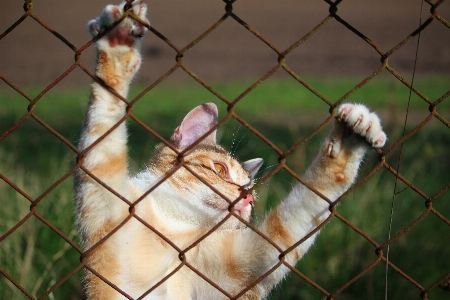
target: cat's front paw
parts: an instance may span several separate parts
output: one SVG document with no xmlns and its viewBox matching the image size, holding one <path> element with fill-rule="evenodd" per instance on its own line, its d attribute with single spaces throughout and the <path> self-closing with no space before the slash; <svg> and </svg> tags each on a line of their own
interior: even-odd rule
<svg viewBox="0 0 450 300">
<path fill-rule="evenodd" d="M 351 104 L 347 103 L 342 105 L 338 109 L 337 116 L 338 120 L 342 122 L 354 132 L 359 135 L 365 138 L 370 145 L 375 148 L 380 148 L 384 146 L 386 142 L 387 138 L 386 134 L 383 132 L 380 120 L 378 116 L 374 112 L 370 112 L 368 108 L 361 104 Z"/>
<path fill-rule="evenodd" d="M 107 40 L 110 47 L 114 47 L 118 45 L 124 45 L 130 47 L 144 35 L 147 30 L 147 28 L 133 18 L 127 17 L 119 24 L 117 26 L 107 33 L 105 39 Z M 95 37 L 112 27 L 114 23 L 120 20 L 125 12 L 124 10 L 126 3 L 125 1 L 118 5 L 107 5 L 100 16 L 88 23 L 88 29 L 92 36 Z M 149 24 L 149 22 L 146 18 L 147 8 L 146 4 L 142 0 L 134 1 L 131 5 L 133 14 L 141 20 Z M 101 39 L 98 44 L 101 46 L 103 39 Z"/>
<path fill-rule="evenodd" d="M 139 68 L 141 63 L 140 47 L 142 42 L 142 38 L 148 28 L 140 23 L 137 19 L 148 24 L 148 20 L 146 19 L 147 5 L 140 0 L 136 0 L 131 3 L 130 11 L 125 7 L 127 3 L 126 0 L 119 5 L 108 5 L 98 17 L 88 23 L 88 29 L 94 38 L 100 35 L 100 37 L 95 44 L 98 51 L 98 61 L 96 69 L 96 75 L 102 79 L 109 86 L 120 90 L 120 92 L 126 93 L 126 89 L 120 89 L 127 87 Z M 132 15 L 127 15 L 131 11 Z"/>
</svg>

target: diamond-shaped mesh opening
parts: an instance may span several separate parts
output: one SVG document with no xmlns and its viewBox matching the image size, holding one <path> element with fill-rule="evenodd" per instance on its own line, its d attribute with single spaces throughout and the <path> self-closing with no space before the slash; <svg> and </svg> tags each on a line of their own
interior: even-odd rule
<svg viewBox="0 0 450 300">
<path fill-rule="evenodd" d="M 440 219 L 432 214 L 430 214 L 425 217 L 414 227 L 391 245 L 391 261 L 397 266 L 419 283 L 424 286 L 429 286 L 446 275 L 446 270 L 450 267 L 445 258 L 445 254 L 439 245 L 440 236 L 437 232 L 424 234 L 427 231 L 432 227 L 447 236 L 450 232 L 447 225 Z M 437 258 L 432 262 L 423 259 L 423 255 L 431 255 Z M 414 256 L 414 251 L 420 254 Z M 399 206 L 403 205 L 399 200 Z M 417 239 L 418 235 L 422 238 Z"/>
<path fill-rule="evenodd" d="M 4 38 L 4 43 L 1 43 L 0 50 L 3 54 L 0 60 L 0 70 L 3 76 L 7 77 L 14 82 L 19 78 L 23 79 L 24 75 L 21 73 L 29 74 L 29 77 L 25 78 L 29 85 L 35 85 L 41 82 L 49 84 L 73 64 L 73 51 L 49 32 L 41 26 L 37 25 L 35 21 L 30 18 L 25 20 Z M 22 39 L 27 46 L 26 47 L 14 48 L 8 47 L 8 41 L 13 41 L 16 39 Z M 5 60 L 13 59 L 16 63 L 13 68 L 5 68 L 7 64 Z M 45 43 L 42 37 L 49 34 L 50 38 L 45 38 Z M 40 74 L 37 78 L 31 74 Z M 38 53 L 48 53 L 44 56 Z M 57 65 L 52 64 L 56 59 Z M 17 30 L 18 36 L 14 36 Z M 28 57 L 23 61 L 22 57 Z"/>
<path fill-rule="evenodd" d="M 257 78 L 262 76 L 274 67 L 277 63 L 277 53 L 268 47 L 264 42 L 260 40 L 239 23 L 229 17 L 218 27 L 203 39 L 191 49 L 184 54 L 184 61 L 187 67 L 207 82 L 221 78 L 227 77 L 236 80 L 243 78 Z M 216 62 L 222 62 L 223 67 L 215 67 Z M 217 47 L 216 45 L 224 43 L 227 47 Z M 235 72 L 238 65 L 239 73 Z M 228 63 L 233 60 L 233 64 Z"/>
<path fill-rule="evenodd" d="M 442 41 L 450 39 L 450 34 L 447 27 L 438 22 L 432 22 L 427 28 L 427 30 L 421 32 L 419 50 L 421 54 L 417 61 L 416 68 L 417 72 L 438 73 L 445 73 L 450 65 L 450 60 L 448 51 L 441 48 L 440 46 Z M 404 45 L 390 58 L 390 65 L 405 74 L 411 74 L 413 69 L 417 44 L 417 36 L 411 42 Z M 439 59 L 439 63 L 435 63 L 435 59 Z M 424 20 L 428 17 L 427 15 Z"/>
<path fill-rule="evenodd" d="M 297 48 L 286 56 L 286 64 L 300 75 L 313 73 L 320 70 L 329 75 L 344 74 L 349 77 L 361 74 L 361 69 L 365 70 L 370 69 L 375 70 L 381 65 L 378 53 L 366 42 L 347 28 L 335 20 L 332 19 L 311 36 Z M 310 60 L 314 58 L 317 54 L 323 55 L 323 59 L 316 61 L 314 65 L 310 65 Z M 328 54 L 329 47 L 335 49 L 334 54 Z M 350 55 L 352 59 L 346 59 Z"/>
</svg>

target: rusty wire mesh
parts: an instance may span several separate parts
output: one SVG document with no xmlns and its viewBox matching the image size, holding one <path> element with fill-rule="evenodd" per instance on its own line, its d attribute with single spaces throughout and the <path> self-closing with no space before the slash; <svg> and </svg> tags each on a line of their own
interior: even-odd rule
<svg viewBox="0 0 450 300">
<path fill-rule="evenodd" d="M 429 195 L 415 185 L 392 164 L 386 158 L 433 120 L 437 120 L 444 125 L 445 131 L 450 125 L 449 121 L 439 110 L 448 100 L 449 90 L 437 99 L 431 99 L 415 87 L 389 64 L 389 58 L 425 30 L 433 22 L 450 29 L 450 24 L 438 11 L 444 0 L 436 2 L 425 0 L 423 4 L 429 8 L 430 13 L 427 19 L 411 33 L 389 49 L 383 49 L 368 37 L 339 16 L 338 9 L 342 1 L 324 0 L 328 5 L 328 16 L 307 34 L 285 49 L 280 49 L 237 15 L 233 10 L 233 5 L 236 1 L 224 0 L 225 13 L 219 20 L 204 31 L 198 38 L 181 48 L 157 30 L 157 27 L 149 27 L 149 32 L 171 47 L 175 53 L 176 62 L 171 69 L 132 99 L 123 99 L 128 105 L 127 114 L 123 121 L 128 118 L 132 119 L 148 132 L 163 142 L 168 143 L 161 135 L 133 114 L 133 106 L 147 93 L 177 70 L 181 69 L 220 100 L 228 106 L 228 114 L 218 123 L 219 127 L 229 119 L 234 119 L 248 129 L 276 153 L 279 163 L 258 182 L 259 186 L 279 171 L 284 170 L 297 180 L 302 182 L 301 177 L 286 164 L 286 160 L 291 154 L 314 136 L 333 120 L 336 107 L 381 73 L 388 73 L 408 88 L 428 105 L 429 113 L 418 125 L 401 138 L 390 142 L 386 148 L 378 151 L 379 163 L 350 189 L 330 206 L 332 213 L 329 219 L 319 226 L 315 231 L 321 228 L 332 219 L 337 219 L 353 230 L 372 245 L 375 255 L 371 263 L 357 274 L 349 279 L 339 288 L 333 291 L 309 278 L 294 266 L 290 265 L 283 260 L 285 254 L 311 236 L 313 232 L 303 238 L 290 248 L 280 254 L 280 262 L 251 285 L 236 295 L 231 295 L 202 274 L 186 261 L 183 254 L 190 250 L 203 240 L 207 234 L 186 249 L 180 249 L 165 237 L 160 236 L 180 252 L 180 266 L 187 266 L 231 299 L 237 299 L 271 272 L 282 264 L 286 266 L 297 276 L 319 291 L 327 299 L 337 298 L 343 291 L 378 265 L 387 263 L 391 269 L 407 280 L 422 299 L 427 299 L 430 292 L 437 289 L 449 289 L 450 273 L 445 274 L 431 285 L 424 286 L 409 275 L 392 261 L 387 260 L 387 247 L 401 238 L 429 215 L 434 215 L 448 227 L 450 220 L 433 205 L 437 198 L 444 202 L 443 196 L 450 186 L 449 182 L 433 194 Z M 81 69 L 94 80 L 101 82 L 81 61 L 81 54 L 87 49 L 93 46 L 93 40 L 78 48 L 33 13 L 33 1 L 26 0 L 23 6 L 26 13 L 0 35 L 0 42 L 28 17 L 36 20 L 36 26 L 41 26 L 53 34 L 74 52 L 75 58 L 74 64 L 35 97 L 31 97 L 0 72 L 0 78 L 17 92 L 17 97 L 23 97 L 29 101 L 27 112 L 12 126 L 1 134 L 0 143 L 19 128 L 28 119 L 32 118 L 71 149 L 77 157 L 77 163 L 67 172 L 37 197 L 33 197 L 12 180 L 0 172 L 0 178 L 31 203 L 29 212 L 18 222 L 9 228 L 0 238 L 0 247 L 17 230 L 32 218 L 36 218 L 52 230 L 78 253 L 81 262 L 75 267 L 68 271 L 49 286 L 43 294 L 37 295 L 28 290 L 0 265 L 1 279 L 11 283 L 29 299 L 43 299 L 48 297 L 71 277 L 85 267 L 107 282 L 127 298 L 132 298 L 86 264 L 85 257 L 107 239 L 131 218 L 136 218 L 156 233 L 154 228 L 134 214 L 133 208 L 136 204 L 132 204 L 98 179 L 82 166 L 84 151 L 79 150 L 69 139 L 61 134 L 35 113 L 35 107 L 41 98 L 75 69 Z M 332 18 L 343 25 L 367 44 L 379 55 L 380 63 L 367 77 L 334 102 L 323 95 L 295 72 L 286 60 L 290 53 L 308 41 L 308 39 L 328 25 Z M 228 99 L 188 68 L 184 61 L 184 55 L 192 49 L 203 39 L 228 20 L 235 21 L 260 40 L 275 53 L 278 58 L 271 70 L 245 89 L 239 96 L 233 99 Z M 284 71 L 316 96 L 328 106 L 330 114 L 324 121 L 309 134 L 298 140 L 287 150 L 282 150 L 235 111 L 241 100 L 278 71 Z M 79 247 L 72 236 L 68 236 L 37 211 L 40 204 L 50 193 L 74 174 L 80 167 L 106 188 L 130 205 L 130 215 L 114 230 L 86 252 Z M 381 170 L 385 170 L 393 174 L 424 201 L 425 207 L 421 215 L 389 239 L 381 243 L 376 242 L 373 238 L 338 212 L 335 206 Z M 160 280 L 160 284 L 178 270 L 178 268 Z M 177 168 L 186 167 L 181 161 Z M 252 230 L 259 231 L 256 227 L 249 224 Z M 220 223 L 211 232 L 218 228 Z M 147 292 L 151 292 L 156 286 Z M 444 235 L 443 239 L 449 238 Z"/>
</svg>

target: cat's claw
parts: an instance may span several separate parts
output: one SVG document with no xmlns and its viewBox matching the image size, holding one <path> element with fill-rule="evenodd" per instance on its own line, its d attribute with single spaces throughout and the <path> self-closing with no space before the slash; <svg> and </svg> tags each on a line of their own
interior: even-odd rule
<svg viewBox="0 0 450 300">
<path fill-rule="evenodd" d="M 123 20 L 123 21 L 107 34 L 107 36 L 110 46 L 123 45 L 131 46 L 137 38 L 143 37 L 148 28 L 132 18 L 128 17 Z M 95 37 L 109 28 L 116 22 L 120 20 L 125 12 L 124 9 L 126 2 L 123 2 L 119 5 L 107 5 L 100 16 L 88 23 L 88 29 L 92 36 Z M 131 6 L 133 14 L 142 21 L 150 24 L 146 17 L 147 7 L 143 1 L 139 0 L 133 2 Z"/>
<path fill-rule="evenodd" d="M 372 147 L 379 148 L 383 147 L 385 145 L 387 138 L 386 134 L 382 130 L 381 123 L 379 117 L 374 113 L 369 111 L 367 107 L 361 104 L 344 104 L 339 107 L 337 115 L 338 119 L 352 129 L 352 131 L 361 136 L 366 138 L 366 140 Z"/>
<path fill-rule="evenodd" d="M 335 139 L 331 139 L 327 146 L 326 153 L 328 157 L 336 157 L 340 150 L 341 146 L 341 145 L 340 141 Z"/>
</svg>

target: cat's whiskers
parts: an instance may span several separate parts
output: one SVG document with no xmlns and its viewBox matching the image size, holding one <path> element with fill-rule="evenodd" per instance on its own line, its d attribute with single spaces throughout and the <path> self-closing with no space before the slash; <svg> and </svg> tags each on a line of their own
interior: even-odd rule
<svg viewBox="0 0 450 300">
<path fill-rule="evenodd" d="M 232 153 L 234 157 L 234 154 L 237 150 L 239 145 L 244 139 L 247 135 L 248 133 L 248 132 L 243 135 L 235 146 L 235 148 L 232 152 Z"/>
<path fill-rule="evenodd" d="M 230 149 L 230 154 L 233 156 L 237 148 L 234 148 L 235 143 L 237 134 L 239 131 L 241 127 L 241 124 L 239 124 L 239 126 L 235 132 L 234 130 L 232 136 L 233 136 L 231 145 Z"/>
<path fill-rule="evenodd" d="M 273 168 L 273 167 L 278 165 L 279 164 L 275 164 L 271 165 L 259 170 L 255 175 L 255 176 L 257 175 L 263 174 L 262 173 L 262 172 L 268 169 Z M 255 177 L 254 180 L 256 182 L 258 182 L 261 178 L 265 177 L 261 175 L 260 177 Z"/>
</svg>

